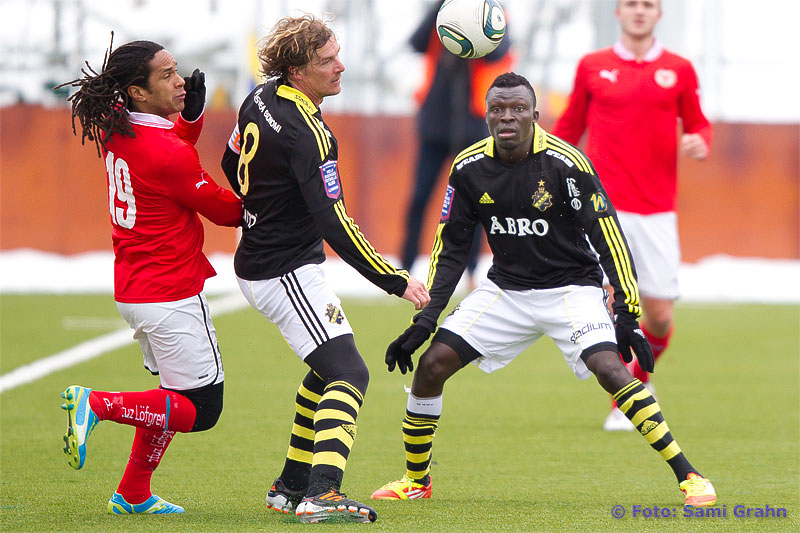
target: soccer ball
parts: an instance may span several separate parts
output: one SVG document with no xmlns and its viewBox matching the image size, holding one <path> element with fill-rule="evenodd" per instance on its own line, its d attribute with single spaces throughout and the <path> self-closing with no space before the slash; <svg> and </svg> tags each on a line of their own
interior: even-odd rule
<svg viewBox="0 0 800 533">
<path fill-rule="evenodd" d="M 440 7 L 436 21 L 436 32 L 444 47 L 450 52 L 462 58 L 480 58 L 492 52 L 500 43 L 505 35 L 506 21 L 504 12 L 497 0 L 445 0 Z"/>
</svg>

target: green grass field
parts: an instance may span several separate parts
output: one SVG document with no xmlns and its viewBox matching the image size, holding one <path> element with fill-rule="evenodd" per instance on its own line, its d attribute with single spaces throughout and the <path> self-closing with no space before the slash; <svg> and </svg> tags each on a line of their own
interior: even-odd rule
<svg viewBox="0 0 800 533">
<path fill-rule="evenodd" d="M 638 434 L 603 432 L 600 427 L 608 409 L 608 399 L 593 379 L 581 382 L 573 376 L 550 340 L 540 341 L 508 367 L 489 376 L 469 365 L 446 386 L 443 415 L 434 446 L 434 496 L 428 501 L 374 503 L 379 516 L 375 524 L 304 525 L 264 508 L 265 492 L 282 465 L 293 413 L 294 392 L 306 369 L 290 351 L 274 327 L 250 308 L 215 318 L 226 371 L 225 409 L 218 425 L 208 433 L 177 435 L 153 479 L 154 492 L 187 508 L 184 516 L 107 516 L 105 504 L 117 485 L 129 453 L 133 428 L 110 423 L 98 425 L 89 442 L 87 464 L 79 473 L 68 467 L 61 451 L 65 420 L 59 393 L 72 383 L 108 390 L 133 390 L 157 387 L 157 380 L 143 369 L 138 345 L 133 344 L 3 393 L 0 397 L 0 530 L 9 531 L 289 531 L 315 527 L 351 531 L 800 531 L 800 309 L 796 306 L 680 304 L 673 343 L 654 376 L 657 394 L 670 429 L 691 462 L 715 482 L 721 516 L 683 517 L 681 493 L 669 468 Z M 385 372 L 384 348 L 404 327 L 412 311 L 406 303 L 389 297 L 378 301 L 346 300 L 343 306 L 356 332 L 356 341 L 371 370 L 371 384 L 359 418 L 359 436 L 351 454 L 343 488 L 351 497 L 365 501 L 375 488 L 405 472 L 400 428 L 410 376 Z M 124 326 L 110 296 L 3 296 L 0 300 L 0 371 L 4 374 L 17 367 Z M 786 508 L 788 518 L 738 518 L 737 508 Z M 677 517 L 630 516 L 634 507 L 668 509 Z M 613 505 L 623 505 L 627 513 L 621 520 L 610 516 Z"/>
</svg>

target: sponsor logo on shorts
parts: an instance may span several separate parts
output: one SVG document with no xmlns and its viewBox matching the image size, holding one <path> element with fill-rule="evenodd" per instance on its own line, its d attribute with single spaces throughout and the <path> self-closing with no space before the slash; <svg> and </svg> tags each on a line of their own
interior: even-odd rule
<svg viewBox="0 0 800 533">
<path fill-rule="evenodd" d="M 337 161 L 328 161 L 319 166 L 325 189 L 326 195 L 330 198 L 339 198 L 341 190 L 339 175 L 337 165 Z"/>
<path fill-rule="evenodd" d="M 570 340 L 573 344 L 577 344 L 579 339 L 584 336 L 594 331 L 602 330 L 606 330 L 613 331 L 611 324 L 606 322 L 601 322 L 599 323 L 592 323 L 586 324 L 578 330 L 574 330 L 570 338 Z"/>
<path fill-rule="evenodd" d="M 326 317 L 328 318 L 329 322 L 337 324 L 342 324 L 344 316 L 338 308 L 332 304 L 328 304 L 326 310 Z"/>
</svg>

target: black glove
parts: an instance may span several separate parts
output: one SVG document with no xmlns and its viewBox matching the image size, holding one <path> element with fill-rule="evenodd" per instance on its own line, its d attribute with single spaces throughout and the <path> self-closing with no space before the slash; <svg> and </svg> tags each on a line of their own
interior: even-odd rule
<svg viewBox="0 0 800 533">
<path fill-rule="evenodd" d="M 423 326 L 416 324 L 412 324 L 394 341 L 389 345 L 386 352 L 385 361 L 390 372 L 394 370 L 396 364 L 402 374 L 413 370 L 412 354 L 428 339 L 431 333 L 428 329 Z"/>
<path fill-rule="evenodd" d="M 184 101 L 184 108 L 181 112 L 181 115 L 186 121 L 193 122 L 199 118 L 202 113 L 204 108 L 206 95 L 205 74 L 198 69 L 195 69 L 190 77 L 184 77 L 185 84 L 184 89 L 186 93 Z"/>
<path fill-rule="evenodd" d="M 636 355 L 640 367 L 646 372 L 651 373 L 654 371 L 654 356 L 649 342 L 641 329 L 637 321 L 629 315 L 623 314 L 621 315 L 615 315 L 615 329 L 618 348 L 621 356 L 624 362 L 628 363 L 632 361 L 631 348 Z"/>
</svg>

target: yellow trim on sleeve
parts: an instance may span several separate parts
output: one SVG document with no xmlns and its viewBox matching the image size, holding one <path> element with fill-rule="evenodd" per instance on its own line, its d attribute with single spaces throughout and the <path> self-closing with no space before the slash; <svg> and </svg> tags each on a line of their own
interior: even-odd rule
<svg viewBox="0 0 800 533">
<path fill-rule="evenodd" d="M 440 222 L 437 228 L 434 240 L 429 267 L 428 276 L 426 284 L 427 289 L 430 290 L 432 287 L 436 272 L 439 256 L 443 248 L 442 233 L 446 223 Z"/>
<path fill-rule="evenodd" d="M 346 213 L 343 201 L 341 199 L 334 204 L 335 211 L 340 222 L 354 244 L 361 254 L 376 271 L 382 274 L 398 275 L 408 281 L 410 274 L 406 271 L 397 269 L 382 257 L 366 239 L 351 217 Z"/>
<path fill-rule="evenodd" d="M 607 244 L 613 259 L 620 282 L 621 287 L 626 296 L 625 303 L 628 304 L 629 311 L 637 316 L 640 316 L 639 303 L 638 287 L 632 271 L 630 260 L 618 227 L 612 217 L 605 217 L 598 220 L 604 235 Z"/>
</svg>

